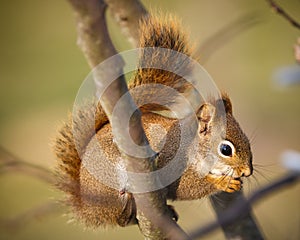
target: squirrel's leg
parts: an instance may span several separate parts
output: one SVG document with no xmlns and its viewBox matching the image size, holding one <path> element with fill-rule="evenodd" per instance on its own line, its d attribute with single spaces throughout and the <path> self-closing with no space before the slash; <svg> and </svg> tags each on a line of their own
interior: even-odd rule
<svg viewBox="0 0 300 240">
<path fill-rule="evenodd" d="M 123 227 L 130 225 L 134 225 L 138 223 L 138 221 L 136 218 L 136 207 L 134 199 L 133 194 L 128 192 L 127 193 L 125 189 L 123 189 L 119 191 L 119 197 L 120 197 L 124 207 L 123 206 L 122 212 L 117 221 L 118 224 Z M 173 220 L 177 222 L 179 217 L 179 216 L 175 209 L 173 205 L 167 205 L 168 209 L 168 213 Z"/>
<path fill-rule="evenodd" d="M 134 199 L 132 193 L 127 192 L 124 190 L 122 190 L 119 192 L 121 200 L 124 204 L 124 206 L 121 214 L 117 222 L 120 226 L 124 227 L 129 225 L 133 225 L 137 224 L 136 213 L 136 207 Z M 177 222 L 179 217 L 179 216 L 175 209 L 172 205 L 167 205 L 168 209 L 168 213 L 171 217 L 171 218 Z"/>
<path fill-rule="evenodd" d="M 134 199 L 132 193 L 126 192 L 125 190 L 121 190 L 119 193 L 119 196 L 123 204 L 123 207 L 122 212 L 117 221 L 118 224 L 123 227 L 130 225 L 132 225 L 137 224 L 136 213 L 136 207 Z"/>
</svg>

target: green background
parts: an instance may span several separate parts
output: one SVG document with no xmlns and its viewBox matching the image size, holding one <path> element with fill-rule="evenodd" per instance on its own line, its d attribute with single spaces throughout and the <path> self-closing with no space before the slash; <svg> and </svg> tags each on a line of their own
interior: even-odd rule
<svg viewBox="0 0 300 240">
<path fill-rule="evenodd" d="M 275 71 L 281 67 L 295 64 L 293 47 L 300 32 L 280 16 L 271 11 L 265 0 L 242 1 L 238 0 L 166 1 L 142 1 L 150 9 L 160 9 L 164 12 L 172 12 L 179 16 L 190 33 L 191 39 L 199 46 L 215 33 L 242 15 L 255 12 L 261 20 L 259 24 L 239 33 L 229 41 L 219 36 L 220 43 L 204 66 L 212 76 L 219 88 L 228 92 L 233 102 L 235 115 L 252 141 L 256 170 L 254 176 L 246 180 L 245 187 L 247 194 L 264 185 L 283 174 L 284 170 L 279 163 L 281 153 L 288 149 L 300 150 L 300 86 L 285 88 L 276 85 L 273 78 Z M 50 141 L 55 135 L 55 131 L 72 107 L 78 88 L 89 72 L 89 68 L 81 52 L 76 45 L 76 33 L 74 17 L 67 1 L 18 0 L 20 1 L 0 1 L 0 145 L 4 147 L 17 156 L 29 162 L 49 168 L 53 167 L 55 159 L 50 146 Z M 61 194 L 51 187 L 32 177 L 14 171 L 0 174 L 0 239 L 143 239 L 136 227 L 90 230 L 85 229 L 81 224 L 68 223 L 69 217 L 64 215 L 66 209 L 54 210 L 49 214 L 36 217 L 32 220 L 21 218 L 20 225 L 9 227 L 3 224 L 10 219 L 53 200 L 61 199 Z M 258 221 L 268 239 L 300 239 L 300 184 L 281 190 L 255 204 L 254 211 Z M 192 202 L 173 203 L 180 215 L 179 224 L 187 231 L 202 225 L 215 218 L 208 201 L 206 199 Z M 110 21 L 112 37 L 119 51 L 131 48 L 116 25 Z M 297 0 L 279 1 L 289 13 L 300 21 L 300 2 Z M 218 232 L 206 237 L 210 239 L 223 239 L 222 233 Z"/>
</svg>

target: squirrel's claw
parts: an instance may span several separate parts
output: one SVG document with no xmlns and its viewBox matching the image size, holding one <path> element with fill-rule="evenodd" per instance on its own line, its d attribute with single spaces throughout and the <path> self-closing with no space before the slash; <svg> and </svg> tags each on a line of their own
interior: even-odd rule
<svg viewBox="0 0 300 240">
<path fill-rule="evenodd" d="M 230 179 L 230 180 L 227 187 L 224 191 L 227 192 L 231 193 L 236 191 L 240 191 L 242 187 L 242 182 L 240 178 L 236 179 Z"/>
<path fill-rule="evenodd" d="M 241 190 L 242 186 L 242 180 L 239 178 L 232 178 L 231 176 L 227 176 L 223 175 L 219 176 L 211 174 L 206 175 L 206 179 L 216 187 L 216 189 L 226 192 L 230 193 Z"/>
</svg>

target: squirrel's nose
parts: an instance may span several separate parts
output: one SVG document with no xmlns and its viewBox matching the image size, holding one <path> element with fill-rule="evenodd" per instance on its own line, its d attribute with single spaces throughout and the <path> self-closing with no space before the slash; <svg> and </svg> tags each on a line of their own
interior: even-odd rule
<svg viewBox="0 0 300 240">
<path fill-rule="evenodd" d="M 253 169 L 252 165 L 250 166 L 245 168 L 243 172 L 243 176 L 248 177 L 251 175 L 252 175 L 253 171 Z"/>
<path fill-rule="evenodd" d="M 253 171 L 252 158 L 252 154 L 250 154 L 250 158 L 248 164 L 245 166 L 244 167 L 242 175 L 246 177 L 248 177 L 252 175 Z"/>
</svg>

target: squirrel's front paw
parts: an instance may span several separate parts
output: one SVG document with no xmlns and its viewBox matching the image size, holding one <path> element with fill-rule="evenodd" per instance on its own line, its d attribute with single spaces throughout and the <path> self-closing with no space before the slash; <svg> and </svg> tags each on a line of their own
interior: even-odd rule
<svg viewBox="0 0 300 240">
<path fill-rule="evenodd" d="M 242 180 L 239 178 L 236 179 L 229 176 L 223 175 L 219 176 L 211 174 L 208 174 L 206 177 L 207 180 L 211 183 L 219 190 L 224 191 L 230 193 L 241 190 L 242 186 Z"/>
</svg>

